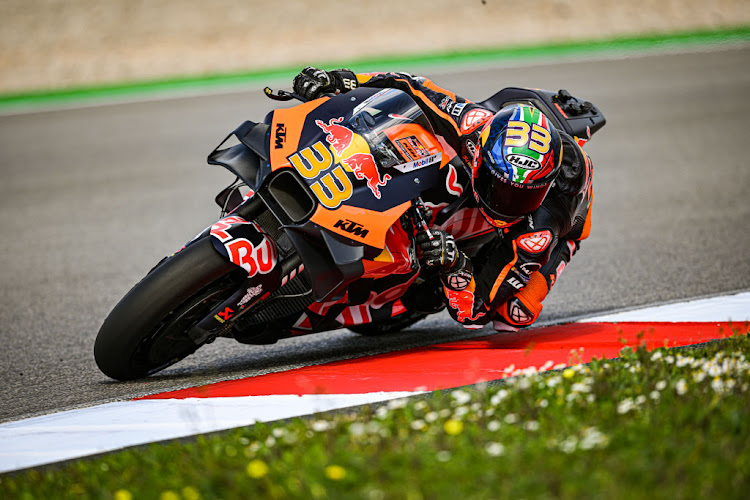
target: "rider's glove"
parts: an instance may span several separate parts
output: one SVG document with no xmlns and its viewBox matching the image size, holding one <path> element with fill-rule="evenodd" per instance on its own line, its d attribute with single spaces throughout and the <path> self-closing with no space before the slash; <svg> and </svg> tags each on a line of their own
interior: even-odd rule
<svg viewBox="0 0 750 500">
<path fill-rule="evenodd" d="M 308 66 L 294 78 L 293 85 L 294 92 L 310 100 L 315 99 L 325 93 L 331 93 L 336 92 L 335 81 L 331 74 L 324 70 Z"/>
<path fill-rule="evenodd" d="M 349 70 L 344 69 L 328 71 L 313 67 L 307 67 L 294 78 L 293 85 L 294 92 L 310 100 L 315 99 L 326 93 L 331 93 L 344 92 L 357 87 L 358 83 L 355 74 Z"/>
<path fill-rule="evenodd" d="M 431 232 L 421 231 L 417 234 L 416 241 L 422 250 L 425 264 L 430 267 L 451 268 L 456 264 L 459 256 L 459 251 L 454 240 L 452 235 L 440 230 L 431 230 Z"/>
<path fill-rule="evenodd" d="M 473 276 L 473 267 L 471 261 L 457 247 L 451 234 L 438 230 L 431 230 L 432 240 L 426 231 L 420 231 L 417 235 L 416 240 L 423 252 L 424 262 L 427 266 L 439 268 L 442 284 L 453 291 L 461 291 L 469 285 Z"/>
</svg>

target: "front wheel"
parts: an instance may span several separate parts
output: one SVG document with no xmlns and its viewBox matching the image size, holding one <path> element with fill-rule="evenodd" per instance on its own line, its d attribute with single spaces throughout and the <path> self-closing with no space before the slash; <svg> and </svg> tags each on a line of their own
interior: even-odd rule
<svg viewBox="0 0 750 500">
<path fill-rule="evenodd" d="M 131 380 L 147 376 L 168 367 L 196 351 L 200 347 L 189 337 L 187 332 L 221 303 L 234 293 L 247 273 L 221 257 L 214 249 L 210 237 L 204 237 L 163 262 L 136 285 L 115 307 L 104 322 L 97 336 L 94 348 L 96 362 L 103 373 L 117 380 Z"/>
</svg>

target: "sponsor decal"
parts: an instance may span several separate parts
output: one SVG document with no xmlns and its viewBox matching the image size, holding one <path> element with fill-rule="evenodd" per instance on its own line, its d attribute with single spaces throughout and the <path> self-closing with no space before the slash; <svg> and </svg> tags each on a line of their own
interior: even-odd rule
<svg viewBox="0 0 750 500">
<path fill-rule="evenodd" d="M 327 125 L 322 120 L 315 120 L 315 124 L 327 134 L 326 140 L 338 155 L 339 157 L 343 155 L 345 150 L 351 145 L 354 137 L 354 132 L 350 130 L 350 129 L 339 124 L 343 121 L 343 117 L 336 118 L 332 118 Z"/>
<path fill-rule="evenodd" d="M 230 318 L 234 316 L 234 312 L 230 307 L 226 307 L 225 309 L 214 316 L 215 319 L 221 323 L 223 323 L 230 319 Z"/>
<path fill-rule="evenodd" d="M 242 307 L 255 297 L 261 294 L 263 289 L 262 284 L 254 287 L 247 288 L 247 293 L 241 298 L 237 305 L 238 307 Z"/>
<path fill-rule="evenodd" d="M 450 97 L 445 96 L 441 101 L 438 106 L 440 109 L 448 113 L 450 113 L 450 111 L 455 103 Z"/>
<path fill-rule="evenodd" d="M 358 87 L 358 83 L 356 79 L 342 78 L 342 82 L 344 89 L 349 90 L 355 89 Z"/>
<path fill-rule="evenodd" d="M 458 103 L 453 106 L 453 108 L 450 112 L 450 114 L 456 117 L 460 116 L 461 113 L 466 105 L 466 103 Z"/>
<path fill-rule="evenodd" d="M 552 240 L 552 233 L 548 230 L 541 231 L 524 235 L 518 239 L 517 243 L 520 248 L 532 254 L 539 253 L 547 249 Z"/>
<path fill-rule="evenodd" d="M 357 180 L 363 180 L 376 198 L 381 199 L 380 187 L 385 186 L 392 176 L 388 174 L 381 175 L 373 154 L 362 152 L 355 153 L 344 158 L 345 151 L 352 146 L 356 133 L 341 124 L 343 117 L 331 118 L 327 123 L 321 120 L 315 120 L 315 124 L 326 134 L 325 139 L 328 147 L 321 141 L 299 151 L 287 158 L 291 165 L 306 179 L 317 179 L 309 186 L 322 205 L 329 209 L 335 209 L 353 195 L 353 186 L 344 168 L 352 172 Z M 397 166 L 407 171 L 414 170 L 441 160 L 440 155 L 421 158 L 429 153 L 422 143 L 414 136 L 405 139 L 402 145 L 403 150 L 408 149 L 410 154 L 416 159 L 412 162 Z"/>
<path fill-rule="evenodd" d="M 277 258 L 275 247 L 268 238 L 264 238 L 259 246 L 254 246 L 249 240 L 242 238 L 238 238 L 224 245 L 230 257 L 230 261 L 246 270 L 249 278 L 258 274 L 267 274 L 273 270 L 276 266 Z"/>
<path fill-rule="evenodd" d="M 363 238 L 369 233 L 369 229 L 364 229 L 364 226 L 354 221 L 346 219 L 340 219 L 334 224 L 333 228 L 338 228 L 342 230 L 347 233 Z"/>
<path fill-rule="evenodd" d="M 416 136 L 411 136 L 396 140 L 397 145 L 404 154 L 407 159 L 414 161 L 429 155 L 429 152 L 419 140 Z"/>
<path fill-rule="evenodd" d="M 356 153 L 341 161 L 351 169 L 357 179 L 361 180 L 365 180 L 368 187 L 376 198 L 380 199 L 382 197 L 378 186 L 385 186 L 387 181 L 391 179 L 390 175 L 386 174 L 381 178 L 376 162 L 372 154 L 366 153 Z"/>
<path fill-rule="evenodd" d="M 451 115 L 456 117 L 460 116 L 461 113 L 466 105 L 466 103 L 458 103 L 446 95 L 441 101 L 438 106 L 442 110 Z"/>
<path fill-rule="evenodd" d="M 282 149 L 286 140 L 286 129 L 285 124 L 281 123 L 277 123 L 275 133 L 275 149 Z"/>
<path fill-rule="evenodd" d="M 528 156 L 520 154 L 509 154 L 504 157 L 506 161 L 514 166 L 526 169 L 527 170 L 537 170 L 541 168 L 541 163 L 537 160 Z"/>
<path fill-rule="evenodd" d="M 441 162 L 442 158 L 442 153 L 437 153 L 437 154 L 426 157 L 413 161 L 402 164 L 396 165 L 392 167 L 400 172 L 405 173 L 420 169 L 433 164 Z"/>
<path fill-rule="evenodd" d="M 353 186 L 342 166 L 336 164 L 332 152 L 319 140 L 311 146 L 297 152 L 287 158 L 291 165 L 306 179 L 318 179 L 309 186 L 322 205 L 329 209 L 335 209 L 344 201 L 350 198 L 353 193 Z M 336 144 L 335 148 L 342 147 L 335 138 L 331 140 Z"/>
<path fill-rule="evenodd" d="M 259 226 L 253 222 L 249 222 L 237 216 L 228 216 L 218 221 L 211 226 L 210 235 L 222 242 L 230 261 L 247 271 L 249 277 L 259 274 L 267 274 L 273 270 L 277 263 L 277 254 L 275 244 L 263 234 Z M 252 227 L 242 229 L 233 235 L 231 230 L 248 225 Z M 254 239 L 255 243 L 245 238 L 236 236 L 238 233 Z"/>
<path fill-rule="evenodd" d="M 473 315 L 474 301 L 474 293 L 466 289 L 457 292 L 446 288 L 446 294 L 449 300 L 449 305 L 456 313 L 456 318 L 461 323 L 468 321 L 476 321 L 480 318 L 485 315 L 485 312 L 480 311 Z"/>
<path fill-rule="evenodd" d="M 326 133 L 325 139 L 331 150 L 320 141 L 288 157 L 290 164 L 306 179 L 317 179 L 310 187 L 322 205 L 330 209 L 338 208 L 342 202 L 350 198 L 353 193 L 353 187 L 342 166 L 337 163 L 332 151 L 341 159 L 341 163 L 347 167 L 358 180 L 365 180 L 368 187 L 376 198 L 381 199 L 379 186 L 384 186 L 391 177 L 388 173 L 381 177 L 375 160 L 372 154 L 362 152 L 353 154 L 345 158 L 341 158 L 354 141 L 355 133 L 347 127 L 340 125 L 344 117 L 337 117 L 326 122 L 315 119 L 315 124 Z"/>
<path fill-rule="evenodd" d="M 524 284 L 516 278 L 512 276 L 511 276 L 507 278 L 506 282 L 511 286 L 517 290 L 521 290 L 524 286 Z"/>
<path fill-rule="evenodd" d="M 461 123 L 460 129 L 462 133 L 466 134 L 473 131 L 493 115 L 491 111 L 484 109 L 472 109 L 466 113 Z"/>
<path fill-rule="evenodd" d="M 233 226 L 245 224 L 253 224 L 238 216 L 227 216 L 211 225 L 210 232 L 212 236 L 217 238 L 223 243 L 233 238 L 231 234 L 227 231 L 233 227 Z"/>
<path fill-rule="evenodd" d="M 458 181 L 458 174 L 456 168 L 452 164 L 448 164 L 448 173 L 446 177 L 446 190 L 451 194 L 455 196 L 460 196 L 463 192 L 463 187 Z"/>
</svg>

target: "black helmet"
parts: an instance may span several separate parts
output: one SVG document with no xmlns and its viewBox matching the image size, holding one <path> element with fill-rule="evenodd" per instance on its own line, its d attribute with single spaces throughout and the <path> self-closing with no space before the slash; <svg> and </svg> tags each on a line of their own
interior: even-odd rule
<svg viewBox="0 0 750 500">
<path fill-rule="evenodd" d="M 558 131 L 540 110 L 528 104 L 512 104 L 500 110 L 484 127 L 473 160 L 472 178 L 474 195 L 485 218 L 495 227 L 503 227 L 513 224 L 538 208 L 542 203 L 560 169 L 562 146 Z"/>
</svg>

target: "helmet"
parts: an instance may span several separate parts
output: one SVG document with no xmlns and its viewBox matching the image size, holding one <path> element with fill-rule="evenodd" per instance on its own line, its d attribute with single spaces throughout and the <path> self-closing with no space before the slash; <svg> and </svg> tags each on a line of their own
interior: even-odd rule
<svg viewBox="0 0 750 500">
<path fill-rule="evenodd" d="M 473 157 L 472 174 L 473 191 L 481 211 L 489 223 L 497 227 L 504 227 L 516 223 L 541 205 L 560 169 L 562 146 L 559 133 L 546 116 L 538 108 L 525 104 L 512 104 L 497 112 L 485 126 L 480 135 L 479 144 Z"/>
</svg>

